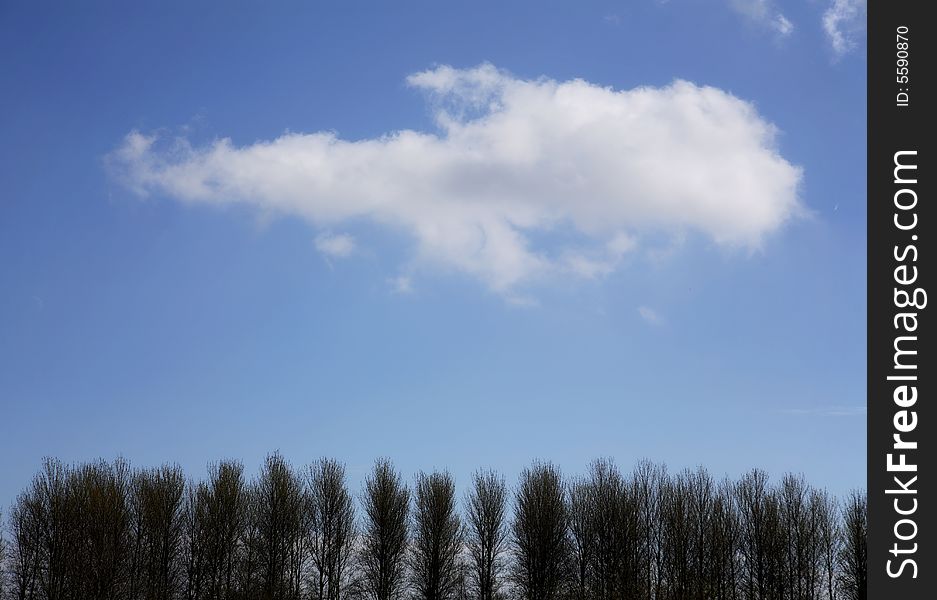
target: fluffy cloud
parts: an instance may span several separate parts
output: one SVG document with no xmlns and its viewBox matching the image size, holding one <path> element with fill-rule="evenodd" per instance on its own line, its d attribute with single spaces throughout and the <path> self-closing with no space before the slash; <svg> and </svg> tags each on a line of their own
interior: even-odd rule
<svg viewBox="0 0 937 600">
<path fill-rule="evenodd" d="M 169 140 L 132 131 L 109 158 L 120 177 L 136 192 L 164 194 L 182 202 L 214 205 L 245 204 L 266 213 L 299 215 L 323 230 L 361 220 L 399 232 L 415 240 L 414 265 L 433 265 L 475 276 L 496 292 L 508 295 L 526 283 L 559 275 L 598 277 L 610 272 L 645 234 L 681 235 L 692 230 L 724 245 L 752 249 L 801 210 L 796 194 L 802 172 L 779 155 L 775 145 L 776 128 L 760 116 L 754 106 L 720 89 L 679 81 L 662 88 L 644 87 L 621 91 L 579 80 L 518 79 L 488 64 L 464 70 L 443 66 L 411 75 L 407 83 L 428 95 L 438 127 L 438 132 L 398 131 L 373 139 L 343 140 L 333 132 L 287 133 L 275 139 L 237 147 L 228 138 L 195 147 L 184 138 Z M 352 252 L 354 239 L 327 235 L 317 240 L 318 249 L 336 256 Z"/>
<path fill-rule="evenodd" d="M 830 6 L 824 13 L 822 21 L 824 29 L 835 53 L 839 58 L 857 46 L 858 40 L 865 28 L 865 21 L 867 6 L 866 0 L 833 0 Z"/>
<path fill-rule="evenodd" d="M 794 24 L 775 8 L 770 0 L 730 0 L 729 4 L 735 11 L 755 23 L 773 30 L 782 37 L 786 37 L 794 31 Z"/>
</svg>

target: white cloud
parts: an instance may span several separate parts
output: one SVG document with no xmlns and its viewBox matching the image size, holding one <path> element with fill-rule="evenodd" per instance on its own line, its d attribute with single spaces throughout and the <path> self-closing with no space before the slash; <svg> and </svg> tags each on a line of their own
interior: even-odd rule
<svg viewBox="0 0 937 600">
<path fill-rule="evenodd" d="M 729 0 L 729 5 L 738 13 L 757 25 L 771 29 L 783 38 L 789 35 L 794 31 L 794 24 L 788 19 L 776 8 L 771 0 Z"/>
<path fill-rule="evenodd" d="M 638 310 L 639 315 L 648 323 L 654 325 L 659 325 L 663 323 L 663 319 L 658 312 L 651 308 L 646 306 L 639 306 Z"/>
<path fill-rule="evenodd" d="M 322 232 L 315 237 L 315 247 L 322 253 L 330 257 L 339 258 L 344 258 L 349 256 L 355 251 L 355 240 L 351 235 L 345 234 L 333 234 L 329 232 Z"/>
<path fill-rule="evenodd" d="M 439 128 L 438 132 L 398 131 L 375 138 L 349 142 L 332 132 L 286 133 L 276 139 L 240 146 L 225 138 L 203 146 L 132 131 L 108 159 L 120 177 L 136 192 L 164 194 L 183 202 L 213 205 L 245 204 L 267 214 L 299 215 L 323 230 L 361 220 L 405 234 L 416 242 L 412 266 L 434 266 L 469 274 L 505 296 L 513 296 L 519 286 L 558 275 L 597 277 L 610 272 L 644 234 L 682 235 L 693 230 L 722 245 L 752 249 L 802 210 L 796 194 L 802 172 L 779 155 L 775 144 L 776 128 L 760 116 L 753 105 L 719 89 L 681 81 L 662 88 L 642 87 L 621 91 L 580 80 L 518 79 L 488 64 L 464 70 L 443 66 L 409 76 L 408 83 L 429 96 Z M 316 241 L 321 250 L 341 254 L 354 248 L 354 240 L 328 236 Z"/>
<path fill-rule="evenodd" d="M 823 26 L 834 52 L 837 57 L 841 57 L 853 49 L 858 45 L 858 41 L 865 29 L 865 25 L 867 6 L 866 0 L 833 0 L 829 8 L 824 12 L 822 20 Z"/>
</svg>

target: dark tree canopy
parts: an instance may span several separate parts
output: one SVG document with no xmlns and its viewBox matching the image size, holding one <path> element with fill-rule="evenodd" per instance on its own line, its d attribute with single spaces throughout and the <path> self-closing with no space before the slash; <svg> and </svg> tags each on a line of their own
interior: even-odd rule
<svg viewBox="0 0 937 600">
<path fill-rule="evenodd" d="M 551 600 L 560 597 L 567 579 L 569 558 L 568 522 L 568 510 L 562 477 L 558 468 L 549 463 L 536 463 L 521 474 L 516 494 L 513 527 L 513 579 L 520 597 L 526 600 Z"/>
<path fill-rule="evenodd" d="M 867 592 L 867 549 L 866 545 L 867 529 L 867 498 L 864 492 L 855 491 L 845 500 L 842 547 L 840 553 L 840 579 L 845 600 L 860 600 L 866 598 Z"/>
<path fill-rule="evenodd" d="M 472 590 L 472 597 L 482 600 L 493 600 L 498 597 L 504 583 L 505 554 L 508 548 L 509 535 L 507 527 L 506 505 L 508 492 L 504 478 L 491 470 L 476 472 L 466 499 L 467 541 L 467 549 L 469 564 L 469 578 Z"/>
<path fill-rule="evenodd" d="M 388 459 L 379 459 L 365 482 L 365 488 L 362 500 L 364 517 L 362 534 L 360 560 L 362 584 L 361 589 L 365 597 L 375 600 L 394 600 L 404 595 L 406 585 L 406 557 L 409 541 L 410 492 Z"/>
<path fill-rule="evenodd" d="M 317 600 L 339 600 L 345 597 L 348 588 L 356 533 L 354 501 L 346 485 L 344 465 L 332 459 L 322 458 L 309 468 L 307 477 L 310 500 L 309 543 L 311 566 L 311 597 Z"/>
<path fill-rule="evenodd" d="M 867 506 L 865 492 L 853 492 L 841 503 L 824 490 L 810 485 L 802 476 L 788 474 L 773 482 L 764 471 L 752 470 L 737 480 L 715 479 L 703 468 L 671 474 L 662 466 L 644 460 L 626 474 L 610 459 L 595 460 L 578 476 L 565 479 L 555 465 L 538 461 L 522 472 L 513 490 L 496 471 L 478 471 L 466 485 L 460 506 L 456 480 L 446 471 L 417 474 L 411 490 L 388 458 L 376 461 L 357 498 L 350 492 L 342 463 L 324 457 L 298 470 L 277 453 L 268 456 L 255 477 L 248 477 L 242 464 L 229 460 L 210 465 L 204 480 L 188 480 L 177 465 L 135 470 L 124 460 L 69 465 L 49 458 L 8 510 L 0 541 L 0 600 L 396 600 L 404 598 L 442 600 L 859 600 L 867 590 Z"/>
<path fill-rule="evenodd" d="M 420 600 L 448 600 L 454 598 L 459 590 L 464 569 L 460 557 L 463 547 L 464 532 L 457 506 L 454 481 L 450 474 L 443 472 L 435 472 L 429 475 L 420 474 L 417 479 L 413 520 L 410 568 L 413 594 Z"/>
</svg>

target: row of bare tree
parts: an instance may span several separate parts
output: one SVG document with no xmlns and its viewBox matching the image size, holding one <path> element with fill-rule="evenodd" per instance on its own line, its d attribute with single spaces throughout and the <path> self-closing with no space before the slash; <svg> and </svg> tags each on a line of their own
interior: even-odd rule
<svg viewBox="0 0 937 600">
<path fill-rule="evenodd" d="M 453 477 L 446 472 L 420 473 L 410 488 L 388 459 L 377 460 L 357 500 L 348 489 L 343 464 L 323 458 L 304 469 L 295 469 L 278 454 L 269 455 L 256 478 L 248 480 L 240 463 L 227 460 L 211 466 L 206 480 L 190 483 L 177 466 L 133 471 L 124 460 L 68 466 L 50 458 L 9 511 L 5 543 L 0 537 L 1 597 L 22 600 L 254 599 L 269 600 L 517 599 L 522 600 L 828 600 L 865 598 L 866 500 L 858 491 L 841 503 L 791 474 L 772 486 L 763 471 L 754 470 L 737 481 L 713 479 L 704 469 L 669 475 L 664 467 L 644 461 L 626 476 L 609 460 L 595 460 L 583 476 L 565 479 L 552 463 L 536 463 L 522 472 L 513 491 L 495 471 L 476 472 L 460 506 Z"/>
</svg>

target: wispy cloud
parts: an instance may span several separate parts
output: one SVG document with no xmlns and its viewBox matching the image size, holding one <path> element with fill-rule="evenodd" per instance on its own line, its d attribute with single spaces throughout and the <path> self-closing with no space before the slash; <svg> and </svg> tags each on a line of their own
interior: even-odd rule
<svg viewBox="0 0 937 600">
<path fill-rule="evenodd" d="M 640 306 L 637 310 L 642 319 L 643 319 L 648 323 L 652 325 L 659 325 L 663 323 L 663 318 L 658 312 L 651 308 L 646 306 Z"/>
<path fill-rule="evenodd" d="M 758 26 L 767 28 L 774 31 L 779 36 L 786 37 L 794 31 L 794 25 L 774 4 L 771 0 L 729 0 L 729 6 L 739 14 Z"/>
<path fill-rule="evenodd" d="M 351 235 L 345 234 L 333 234 L 329 232 L 322 232 L 317 235 L 315 239 L 315 246 L 317 250 L 329 257 L 336 258 L 344 258 L 350 256 L 355 250 L 355 240 Z"/>
<path fill-rule="evenodd" d="M 411 278 L 406 275 L 399 275 L 388 280 L 392 292 L 398 294 L 409 294 L 413 292 L 413 286 Z"/>
<path fill-rule="evenodd" d="M 784 414 L 799 416 L 841 417 L 846 417 L 861 416 L 865 415 L 867 410 L 865 406 L 829 406 L 825 407 L 798 408 L 782 409 L 780 412 Z"/>
<path fill-rule="evenodd" d="M 841 57 L 857 47 L 860 40 L 865 31 L 867 6 L 866 0 L 832 0 L 831 6 L 823 13 L 822 21 L 824 30 L 836 56 Z"/>
<path fill-rule="evenodd" d="M 753 105 L 717 88 L 679 81 L 664 87 L 643 87 L 621 91 L 580 80 L 520 79 L 487 64 L 469 70 L 443 66 L 411 75 L 407 83 L 426 94 L 435 112 L 438 132 L 396 131 L 377 138 L 354 141 L 342 140 L 333 132 L 287 133 L 275 139 L 239 146 L 226 139 L 195 147 L 184 137 L 169 139 L 133 131 L 109 157 L 112 168 L 129 187 L 141 194 L 158 193 L 187 203 L 248 205 L 265 214 L 299 215 L 324 231 L 363 220 L 413 238 L 416 254 L 407 266 L 441 268 L 471 275 L 505 297 L 518 297 L 518 287 L 552 278 L 599 277 L 611 271 L 645 234 L 677 236 L 693 230 L 721 245 L 751 249 L 803 210 L 796 195 L 802 172 L 780 156 L 775 144 L 776 128 L 758 114 Z M 354 238 L 326 233 L 316 238 L 317 249 L 331 256 L 346 256 L 356 248 Z"/>
</svg>

